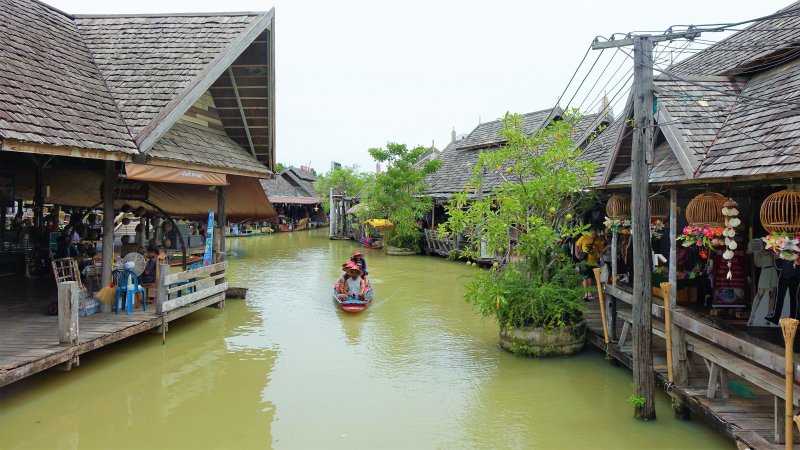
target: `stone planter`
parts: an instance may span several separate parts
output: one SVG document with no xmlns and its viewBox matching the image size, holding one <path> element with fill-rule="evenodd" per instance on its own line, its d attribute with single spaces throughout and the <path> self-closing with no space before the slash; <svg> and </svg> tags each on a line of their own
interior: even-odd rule
<svg viewBox="0 0 800 450">
<path fill-rule="evenodd" d="M 577 353 L 583 348 L 586 336 L 586 324 L 585 320 L 575 325 L 551 329 L 528 327 L 519 328 L 506 325 L 500 329 L 500 343 L 501 347 L 515 354 L 539 357 L 565 356 Z"/>
<path fill-rule="evenodd" d="M 399 256 L 403 256 L 416 255 L 417 253 L 415 250 L 390 246 L 386 246 L 386 252 L 388 255 Z"/>
</svg>

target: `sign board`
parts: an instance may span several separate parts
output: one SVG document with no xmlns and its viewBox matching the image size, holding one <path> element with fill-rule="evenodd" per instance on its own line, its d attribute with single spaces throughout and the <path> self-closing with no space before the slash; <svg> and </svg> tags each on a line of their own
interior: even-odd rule
<svg viewBox="0 0 800 450">
<path fill-rule="evenodd" d="M 14 207 L 15 187 L 15 179 L 13 174 L 5 173 L 0 173 L 0 207 Z"/>
<path fill-rule="evenodd" d="M 209 210 L 207 226 L 206 231 L 206 238 L 205 249 L 202 264 L 202 266 L 207 266 L 211 264 L 212 251 L 213 241 L 214 219 L 214 210 Z"/>
<path fill-rule="evenodd" d="M 117 199 L 128 200 L 148 200 L 149 194 L 149 187 L 148 182 L 125 179 L 118 184 L 119 188 L 117 195 Z"/>
<path fill-rule="evenodd" d="M 713 293 L 712 304 L 714 308 L 744 307 L 747 302 L 746 294 L 747 290 L 748 266 L 748 258 L 746 254 L 746 246 L 741 238 L 737 237 L 736 240 L 738 245 L 734 253 L 734 257 L 731 261 L 731 278 L 727 279 L 728 267 L 727 261 L 722 256 L 726 249 L 724 245 L 711 254 L 713 261 Z"/>
</svg>

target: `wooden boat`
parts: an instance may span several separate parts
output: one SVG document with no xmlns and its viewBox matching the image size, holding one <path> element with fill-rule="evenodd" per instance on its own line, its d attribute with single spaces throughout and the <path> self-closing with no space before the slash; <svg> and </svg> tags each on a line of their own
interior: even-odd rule
<svg viewBox="0 0 800 450">
<path fill-rule="evenodd" d="M 380 241 L 378 241 L 373 243 L 367 244 L 368 243 L 363 243 L 362 246 L 366 248 L 377 249 L 382 249 L 384 246 L 382 242 Z"/>
<path fill-rule="evenodd" d="M 333 300 L 341 310 L 350 313 L 355 313 L 360 312 L 368 308 L 371 303 L 373 296 L 373 292 L 371 287 L 366 291 L 366 300 L 353 299 L 349 299 L 345 301 L 340 300 L 336 289 L 334 286 L 333 293 Z"/>
</svg>

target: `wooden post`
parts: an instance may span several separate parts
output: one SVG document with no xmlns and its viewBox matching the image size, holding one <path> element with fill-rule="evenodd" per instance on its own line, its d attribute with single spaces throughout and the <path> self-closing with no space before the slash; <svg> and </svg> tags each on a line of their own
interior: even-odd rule
<svg viewBox="0 0 800 450">
<path fill-rule="evenodd" d="M 58 313 L 59 335 L 59 342 L 74 346 L 78 344 L 79 332 L 78 318 L 80 294 L 81 294 L 78 283 L 74 281 L 58 282 Z"/>
<path fill-rule="evenodd" d="M 215 263 L 224 262 L 226 259 L 226 252 L 220 252 L 217 256 Z M 223 296 L 223 299 L 219 302 L 215 304 L 216 308 L 220 309 L 224 308 L 225 304 L 225 296 Z M 219 285 L 226 282 L 226 278 L 223 277 L 215 280 L 215 285 Z M 211 276 L 214 276 L 225 273 L 225 269 L 223 271 L 211 273 Z"/>
<path fill-rule="evenodd" d="M 225 227 L 227 223 L 226 208 L 225 210 L 226 205 L 225 186 L 217 186 L 218 198 L 218 209 L 216 213 L 217 217 L 217 223 L 219 224 L 220 232 L 220 236 L 219 251 L 224 253 L 225 249 L 225 240 L 224 236 L 225 232 Z"/>
<path fill-rule="evenodd" d="M 594 273 L 598 291 L 598 297 L 600 306 L 602 325 L 603 325 L 604 341 L 606 345 L 606 351 L 608 350 L 609 338 L 608 327 L 606 317 L 605 304 L 600 272 L 601 272 L 601 268 L 594 268 L 593 271 Z"/>
<path fill-rule="evenodd" d="M 102 258 L 101 285 L 107 286 L 111 283 L 114 259 L 114 200 L 115 174 L 115 162 L 106 160 L 103 187 L 103 225 Z"/>
<path fill-rule="evenodd" d="M 157 280 L 156 305 L 156 314 L 160 315 L 162 320 L 161 330 L 162 338 L 162 344 L 165 344 L 166 329 L 167 331 L 166 315 L 163 309 L 163 305 L 168 299 L 168 295 L 166 281 L 166 277 L 169 273 L 169 264 L 159 264 L 159 273 L 160 275 Z"/>
<path fill-rule="evenodd" d="M 655 382 L 653 370 L 652 345 L 652 317 L 651 313 L 652 297 L 651 281 L 652 267 L 648 181 L 648 166 L 652 151 L 653 121 L 653 68 L 652 51 L 653 45 L 649 35 L 634 36 L 634 81 L 633 86 L 634 118 L 633 143 L 631 153 L 631 188 L 632 238 L 634 249 L 634 277 L 632 314 L 633 328 L 633 374 L 635 394 L 645 398 L 644 406 L 635 409 L 635 418 L 642 420 L 651 420 L 656 418 L 655 401 Z"/>
<path fill-rule="evenodd" d="M 668 381 L 671 385 L 674 381 L 673 368 L 672 341 L 671 330 L 672 323 L 671 318 L 671 311 L 672 307 L 670 304 L 669 300 L 672 289 L 671 290 L 672 285 L 668 282 L 662 282 L 660 285 L 664 301 L 665 336 L 666 344 L 667 372 L 668 370 Z"/>
<path fill-rule="evenodd" d="M 618 233 L 612 231 L 611 250 L 611 280 L 611 284 L 615 286 L 617 285 L 618 273 Z"/>
<path fill-rule="evenodd" d="M 674 379 L 674 384 L 685 387 L 688 386 L 689 378 L 689 369 L 687 348 L 685 331 L 681 328 L 673 324 L 670 328 L 672 340 L 672 367 Z M 677 308 L 677 240 L 676 242 L 678 221 L 677 210 L 677 189 L 670 189 L 669 237 L 670 241 L 669 266 L 669 281 L 672 287 L 669 297 L 669 304 L 672 309 Z M 689 418 L 689 409 L 684 405 L 676 409 L 676 417 L 685 420 Z"/>
<path fill-rule="evenodd" d="M 790 450 L 793 448 L 793 412 L 793 383 L 794 373 L 793 348 L 794 340 L 799 321 L 792 318 L 781 318 L 780 322 L 785 342 L 785 386 L 786 390 L 784 411 L 785 421 L 785 449 Z"/>
</svg>

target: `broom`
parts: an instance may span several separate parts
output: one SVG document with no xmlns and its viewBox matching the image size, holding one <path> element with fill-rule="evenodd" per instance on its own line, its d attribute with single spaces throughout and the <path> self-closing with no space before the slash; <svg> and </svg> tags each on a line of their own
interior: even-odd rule
<svg viewBox="0 0 800 450">
<path fill-rule="evenodd" d="M 103 288 L 97 292 L 96 296 L 102 304 L 113 305 L 116 295 L 116 289 L 113 283 Z"/>
</svg>

